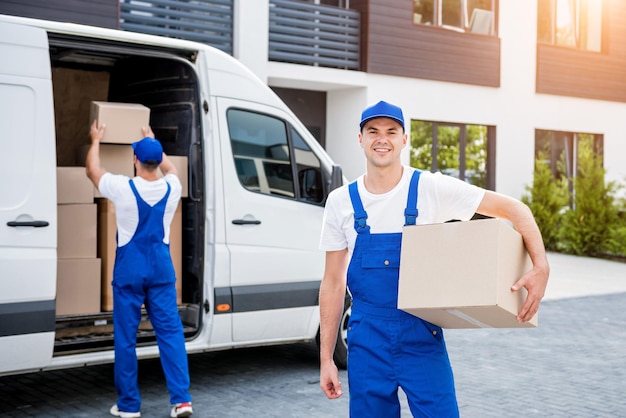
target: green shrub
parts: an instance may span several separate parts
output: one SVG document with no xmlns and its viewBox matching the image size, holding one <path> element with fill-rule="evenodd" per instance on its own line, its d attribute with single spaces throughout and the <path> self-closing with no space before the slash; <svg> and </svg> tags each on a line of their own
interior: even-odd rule
<svg viewBox="0 0 626 418">
<path fill-rule="evenodd" d="M 526 189 L 530 194 L 522 197 L 522 201 L 527 204 L 533 213 L 542 235 L 546 249 L 553 251 L 559 250 L 559 231 L 561 224 L 562 212 L 568 205 L 569 198 L 567 188 L 567 183 L 565 178 L 557 179 L 554 177 L 543 153 L 539 153 L 535 161 L 535 168 L 532 186 L 527 186 Z"/>
<path fill-rule="evenodd" d="M 619 214 L 617 224 L 614 228 L 610 228 L 608 248 L 609 254 L 623 259 L 626 258 L 626 199 L 619 199 L 618 212 Z"/>
<path fill-rule="evenodd" d="M 619 209 L 614 195 L 617 185 L 613 182 L 605 182 L 605 169 L 603 168 L 601 156 L 594 151 L 592 141 L 580 139 L 578 149 L 578 164 L 576 176 L 573 182 L 573 208 L 564 214 L 559 235 L 560 245 L 564 252 L 578 255 L 595 256 L 603 255 L 615 249 L 615 245 L 611 243 L 612 239 L 612 233 L 616 230 L 619 220 Z"/>
</svg>

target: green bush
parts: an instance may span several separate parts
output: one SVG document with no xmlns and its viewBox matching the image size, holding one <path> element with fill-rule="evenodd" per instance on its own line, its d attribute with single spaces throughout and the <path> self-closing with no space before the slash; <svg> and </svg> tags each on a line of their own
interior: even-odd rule
<svg viewBox="0 0 626 418">
<path fill-rule="evenodd" d="M 568 206 L 569 200 L 566 181 L 564 177 L 558 180 L 554 178 L 549 165 L 546 161 L 545 156 L 540 152 L 535 162 L 534 177 L 532 186 L 527 186 L 526 189 L 530 194 L 522 197 L 522 201 L 529 206 L 534 216 L 542 234 L 545 246 L 547 250 L 555 251 L 559 250 L 559 232 L 562 217 L 561 213 Z"/>
<path fill-rule="evenodd" d="M 619 200 L 618 209 L 619 215 L 617 225 L 613 228 L 610 229 L 608 250 L 610 255 L 616 256 L 620 258 L 626 258 L 626 199 Z"/>
<path fill-rule="evenodd" d="M 587 140 L 580 140 L 578 148 L 578 169 L 573 184 L 572 208 L 564 214 L 559 235 L 560 241 L 559 245 L 564 252 L 577 255 L 596 256 L 605 255 L 615 249 L 614 242 L 612 245 L 612 236 L 619 222 L 619 209 L 614 195 L 617 187 L 614 182 L 605 182 L 605 169 L 603 168 L 601 156 L 594 151 L 592 142 Z"/>
</svg>

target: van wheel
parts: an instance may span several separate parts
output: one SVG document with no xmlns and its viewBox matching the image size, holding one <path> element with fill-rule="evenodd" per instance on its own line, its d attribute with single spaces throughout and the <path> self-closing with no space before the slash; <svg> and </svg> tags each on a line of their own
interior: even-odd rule
<svg viewBox="0 0 626 418">
<path fill-rule="evenodd" d="M 348 323 L 350 318 L 352 305 L 350 296 L 347 293 L 344 302 L 344 310 L 340 321 L 335 348 L 333 355 L 333 359 L 336 365 L 340 369 L 347 369 L 347 364 L 348 352 L 347 341 Z M 319 329 L 318 331 L 316 341 L 319 349 L 320 338 Z"/>
</svg>

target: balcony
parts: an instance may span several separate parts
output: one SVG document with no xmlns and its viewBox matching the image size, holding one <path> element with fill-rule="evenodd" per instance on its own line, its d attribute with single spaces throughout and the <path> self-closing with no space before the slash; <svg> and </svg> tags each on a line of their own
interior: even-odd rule
<svg viewBox="0 0 626 418">
<path fill-rule="evenodd" d="M 315 4 L 297 0 L 269 0 L 269 43 L 268 60 L 273 61 L 323 67 L 358 70 L 360 66 L 360 12 L 337 7 Z M 229 54 L 233 55 L 233 25 L 238 23 L 233 21 L 233 0 L 120 0 L 120 29 L 196 41 L 213 46 Z"/>
<path fill-rule="evenodd" d="M 330 6 L 291 0 L 270 0 L 269 21 L 269 60 L 273 61 L 334 68 L 358 70 L 360 66 L 360 15 L 357 11 Z"/>
</svg>

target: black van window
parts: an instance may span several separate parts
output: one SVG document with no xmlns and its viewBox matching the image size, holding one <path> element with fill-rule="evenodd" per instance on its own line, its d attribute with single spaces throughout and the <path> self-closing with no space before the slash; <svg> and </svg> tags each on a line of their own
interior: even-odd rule
<svg viewBox="0 0 626 418">
<path fill-rule="evenodd" d="M 250 191 L 300 200 L 320 204 L 323 200 L 321 165 L 320 161 L 298 132 L 291 125 L 280 119 L 272 116 L 240 109 L 230 109 L 227 113 L 227 119 L 236 170 L 242 186 Z"/>
</svg>

